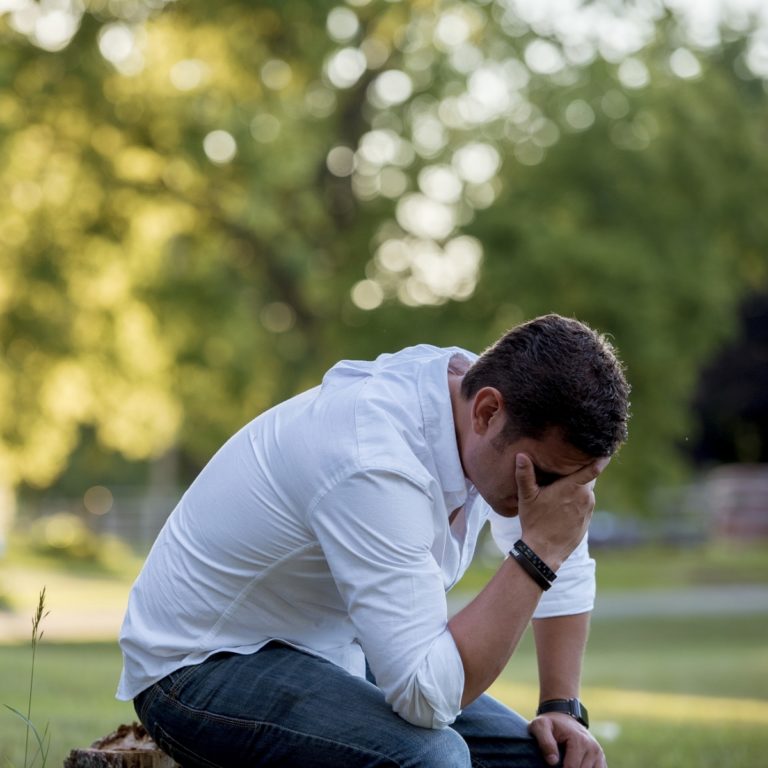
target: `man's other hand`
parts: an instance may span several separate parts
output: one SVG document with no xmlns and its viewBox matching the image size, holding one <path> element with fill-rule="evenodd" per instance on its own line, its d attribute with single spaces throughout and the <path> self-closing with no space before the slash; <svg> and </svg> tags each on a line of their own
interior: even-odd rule
<svg viewBox="0 0 768 768">
<path fill-rule="evenodd" d="M 560 750 L 564 752 L 563 768 L 607 768 L 607 763 L 601 746 L 588 730 L 572 717 L 562 713 L 545 713 L 535 718 L 529 725 L 529 731 L 537 741 L 548 764 L 554 766 L 560 765 Z"/>
</svg>

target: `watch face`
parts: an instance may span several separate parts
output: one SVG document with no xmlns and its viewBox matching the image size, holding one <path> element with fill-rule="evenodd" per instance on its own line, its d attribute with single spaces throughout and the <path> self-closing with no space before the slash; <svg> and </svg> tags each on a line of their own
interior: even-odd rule
<svg viewBox="0 0 768 768">
<path fill-rule="evenodd" d="M 588 728 L 589 726 L 588 713 L 586 707 L 584 707 L 578 699 L 573 699 L 569 701 L 573 706 L 572 716 L 583 725 Z"/>
</svg>

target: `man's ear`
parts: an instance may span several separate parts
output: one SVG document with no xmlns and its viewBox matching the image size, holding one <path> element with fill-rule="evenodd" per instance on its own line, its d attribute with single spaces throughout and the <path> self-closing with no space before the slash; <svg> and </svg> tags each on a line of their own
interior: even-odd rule
<svg viewBox="0 0 768 768">
<path fill-rule="evenodd" d="M 472 424 L 474 431 L 478 434 L 485 434 L 493 421 L 503 417 L 503 399 L 500 392 L 496 388 L 490 387 L 482 387 L 474 396 L 472 404 Z"/>
</svg>

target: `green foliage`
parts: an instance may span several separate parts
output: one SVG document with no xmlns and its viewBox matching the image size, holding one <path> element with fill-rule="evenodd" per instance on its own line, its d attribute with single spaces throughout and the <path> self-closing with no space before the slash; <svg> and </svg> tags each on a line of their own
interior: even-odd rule
<svg viewBox="0 0 768 768">
<path fill-rule="evenodd" d="M 649 19 L 636 48 L 617 53 L 589 38 L 574 45 L 551 18 L 531 19 L 498 2 L 373 2 L 338 8 L 332 2 L 184 2 L 88 4 L 73 15 L 72 38 L 44 38 L 9 11 L 0 16 L 0 192 L 0 482 L 45 488 L 57 479 L 83 439 L 135 462 L 154 458 L 176 445 L 195 468 L 239 425 L 280 399 L 314 384 L 336 358 L 372 355 L 422 341 L 481 349 L 511 324 L 547 310 L 576 315 L 615 336 L 634 388 L 631 440 L 601 483 L 602 503 L 620 509 L 646 507 L 651 486 L 677 480 L 686 469 L 677 445 L 696 430 L 688 405 L 700 366 L 734 329 L 735 308 L 746 291 L 766 283 L 765 82 L 747 67 L 751 30 L 723 30 L 720 45 L 688 46 L 684 28 L 673 15 Z M 687 69 L 669 64 L 682 48 Z"/>
<path fill-rule="evenodd" d="M 80 517 L 69 512 L 60 512 L 35 520 L 24 535 L 20 535 L 17 539 L 23 538 L 25 547 L 31 552 L 65 560 L 71 560 L 107 566 L 111 558 L 123 559 L 128 556 L 128 547 L 115 537 L 98 534 L 92 531 Z"/>
<path fill-rule="evenodd" d="M 39 518 L 27 526 L 19 522 L 8 541 L 8 549 L 4 561 L 12 567 L 21 565 L 92 577 L 122 577 L 127 573 L 133 577 L 141 560 L 124 541 L 113 535 L 97 533 L 90 529 L 80 517 L 69 512 L 60 512 Z"/>
</svg>

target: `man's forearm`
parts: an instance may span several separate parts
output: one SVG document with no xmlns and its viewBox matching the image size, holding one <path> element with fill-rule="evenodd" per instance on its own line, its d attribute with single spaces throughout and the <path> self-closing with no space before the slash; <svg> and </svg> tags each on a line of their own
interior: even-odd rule
<svg viewBox="0 0 768 768">
<path fill-rule="evenodd" d="M 504 561 L 492 579 L 470 604 L 452 618 L 448 625 L 463 663 L 465 682 L 461 706 L 465 706 L 486 690 L 504 668 L 529 622 L 547 584 L 527 573 L 514 558 L 510 557 Z M 537 485 L 532 460 L 524 452 L 515 454 L 515 477 L 518 491 L 517 502 L 523 542 L 555 573 L 583 539 L 594 507 L 593 482 L 607 464 L 609 459 L 597 459 L 543 488 Z M 545 642 L 556 650 L 558 646 L 554 637 Z"/>
<path fill-rule="evenodd" d="M 509 660 L 528 624 L 543 592 L 512 558 L 503 561 L 498 571 L 479 594 L 450 620 L 449 627 L 464 665 L 465 683 L 461 706 L 465 707 L 486 690 L 499 674 Z"/>
<path fill-rule="evenodd" d="M 580 614 L 533 620 L 533 625 L 538 663 L 540 687 L 540 701 L 552 699 L 579 697 L 583 658 L 589 631 L 590 613 Z"/>
</svg>

